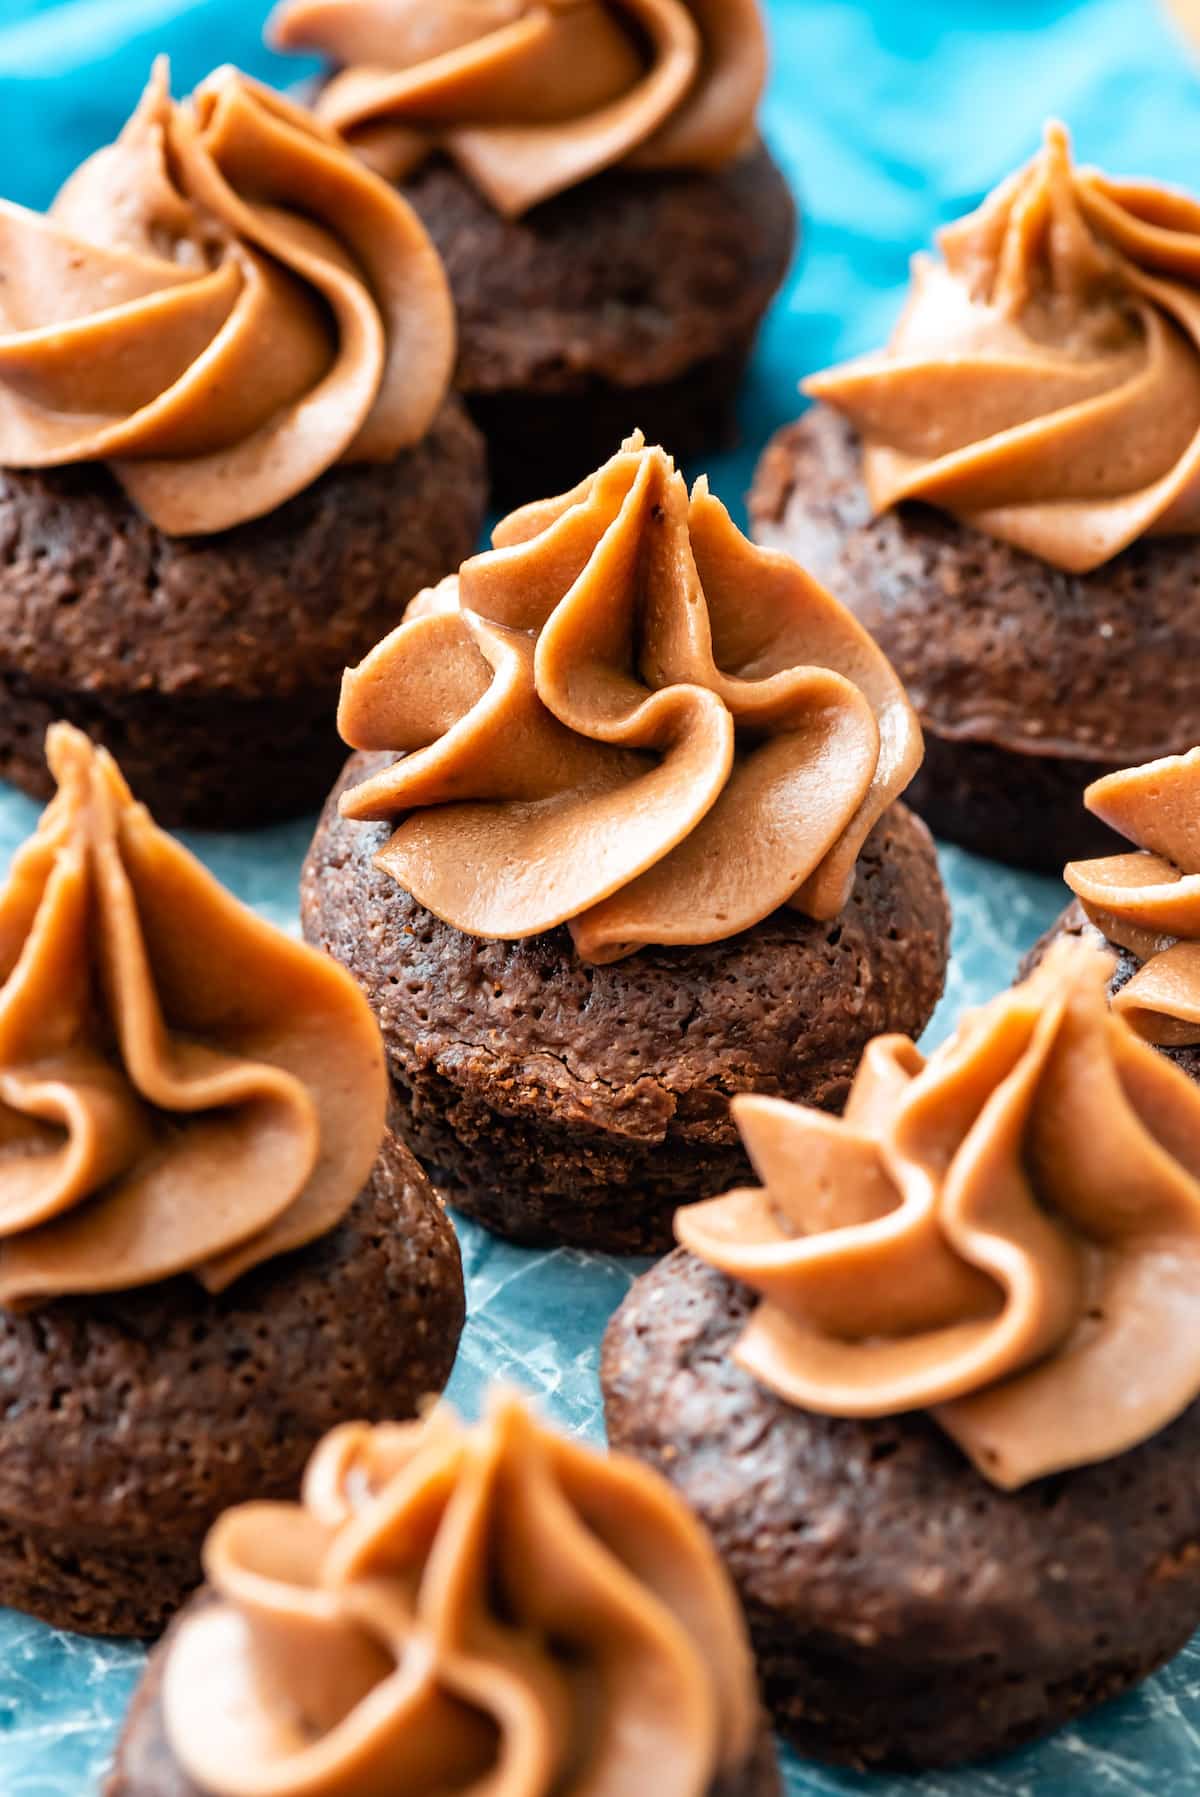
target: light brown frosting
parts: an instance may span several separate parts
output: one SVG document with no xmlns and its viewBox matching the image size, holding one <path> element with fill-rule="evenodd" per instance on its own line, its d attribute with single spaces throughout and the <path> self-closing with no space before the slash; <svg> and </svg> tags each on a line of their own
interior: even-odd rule
<svg viewBox="0 0 1200 1797">
<path fill-rule="evenodd" d="M 340 460 L 386 461 L 423 436 L 446 394 L 456 353 L 453 311 L 445 275 L 431 242 L 409 205 L 306 112 L 228 68 L 213 74 L 184 106 L 171 102 L 167 64 L 160 60 L 135 114 L 115 145 L 92 157 L 68 182 L 46 216 L 0 202 L 0 466 L 23 469 L 105 460 L 142 511 L 166 534 L 215 533 L 274 510 Z"/>
<path fill-rule="evenodd" d="M 864 438 L 864 477 L 875 510 L 918 499 L 1068 571 L 1086 573 L 1146 534 L 1195 533 L 1200 527 L 1200 202 L 1150 182 L 1120 181 L 1072 165 L 1067 133 L 1051 124 L 1039 155 L 993 193 L 978 211 L 940 233 L 941 260 L 915 258 L 911 296 L 888 348 L 806 381 L 804 390 L 844 411 Z"/>
<path fill-rule="evenodd" d="M 788 1402 L 822 1414 L 877 1417 L 926 1407 L 987 1478 L 1005 1488 L 1122 1453 L 1162 1429 L 1200 1394 L 1200 1088 L 1107 1008 L 1111 957 L 1076 939 L 1059 941 L 1030 979 L 965 1019 L 955 1037 L 926 1061 L 904 1036 L 878 1037 L 867 1049 L 843 1119 L 763 1097 L 735 1099 L 734 1113 L 764 1189 L 738 1191 L 678 1212 L 675 1232 L 690 1251 L 755 1289 L 763 1298 L 735 1348 L 737 1361 Z"/>
<path fill-rule="evenodd" d="M 365 160 L 392 180 L 401 180 L 437 149 L 451 156 L 499 212 L 512 217 L 618 163 L 645 169 L 716 169 L 744 154 L 756 138 L 756 110 L 766 80 L 766 40 L 758 0 L 439 0 L 283 0 L 269 30 L 279 48 L 322 52 L 338 69 L 317 102 L 320 117 L 343 133 Z"/>
<path fill-rule="evenodd" d="M 540 1427 L 513 1397 L 500 1396 L 478 1428 L 466 1429 L 442 1406 L 420 1424 L 342 1427 L 320 1445 L 308 1469 L 301 1504 L 251 1504 L 227 1513 L 209 1535 L 204 1562 L 217 1601 L 188 1613 L 168 1652 L 162 1695 L 169 1741 L 186 1774 L 217 1797 L 642 1797 L 651 1785 L 663 1797 L 703 1797 L 719 1773 L 742 1766 L 752 1750 L 758 1720 L 753 1671 L 737 1600 L 700 1525 L 660 1476 L 627 1456 L 599 1454 Z"/>
<path fill-rule="evenodd" d="M 1084 796 L 1087 807 L 1143 851 L 1068 864 L 1064 876 L 1090 919 L 1110 941 L 1130 950 L 1144 964 L 1113 997 L 1114 1008 L 1147 1040 L 1167 1047 L 1200 1044 L 1200 748 L 1105 776 L 1088 787 Z"/>
<path fill-rule="evenodd" d="M 610 962 L 646 944 L 695 944 L 731 937 L 790 901 L 815 918 L 834 917 L 847 899 L 862 841 L 920 764 L 920 727 L 892 668 L 853 617 L 786 556 L 749 544 L 701 479 L 690 495 L 667 455 L 636 438 L 572 493 L 513 512 L 494 532 L 494 547 L 412 605 L 403 623 L 345 678 L 338 727 L 354 748 L 403 752 L 403 759 L 342 795 L 344 816 L 399 823 L 376 862 L 432 912 L 468 934 L 515 940 L 568 922 L 582 958 Z"/>
<path fill-rule="evenodd" d="M 248 1268 L 326 1233 L 344 1215 L 368 1177 L 383 1136 L 387 1079 L 377 1027 L 353 980 L 327 957 L 290 940 L 240 905 L 133 800 L 112 759 L 75 729 L 59 723 L 49 732 L 47 752 L 59 789 L 31 840 L 18 852 L 0 899 L 0 1304 L 17 1306 L 63 1294 L 128 1289 L 189 1270 L 211 1291 L 221 1291 Z"/>
</svg>

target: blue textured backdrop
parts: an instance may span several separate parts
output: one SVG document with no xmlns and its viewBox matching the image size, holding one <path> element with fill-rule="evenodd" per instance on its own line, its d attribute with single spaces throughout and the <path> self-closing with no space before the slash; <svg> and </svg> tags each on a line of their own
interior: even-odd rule
<svg viewBox="0 0 1200 1797">
<path fill-rule="evenodd" d="M 736 507 L 765 437 L 796 410 L 796 382 L 804 372 L 880 341 L 896 311 L 910 253 L 1034 149 L 1045 116 L 1057 114 L 1073 127 L 1080 153 L 1118 173 L 1149 173 L 1200 189 L 1200 83 L 1187 51 L 1147 0 L 870 0 L 772 0 L 775 70 L 765 125 L 800 195 L 805 217 L 804 253 L 772 315 L 744 402 L 745 448 L 712 466 L 715 490 Z M 259 0 L 0 0 L 0 194 L 42 206 L 82 154 L 114 135 L 134 102 L 155 52 L 170 51 L 180 92 L 225 60 L 267 79 L 294 80 L 298 69 L 263 50 Z M 462 1229 L 471 1314 L 452 1393 L 470 1410 L 487 1378 L 499 1374 L 539 1393 L 564 1425 L 600 1434 L 595 1348 L 606 1317 L 627 1286 L 630 1268 L 572 1253 L 538 1255 L 505 1248 L 468 1226 Z M 864 1780 L 789 1761 L 790 1797 L 833 1797 L 866 1790 L 885 1797 L 1171 1797 L 1200 1788 L 1200 1651 L 1194 1646 L 1140 1692 L 1032 1750 L 986 1770 L 909 1780 Z M 4 1797 L 81 1797 L 95 1790 L 140 1659 L 136 1649 L 95 1646 L 0 1611 L 0 1794 Z M 949 991 L 930 1034 L 942 1035 L 956 1009 L 996 991 L 1062 900 L 1057 882 L 1025 878 L 948 849 L 942 861 L 956 910 L 955 949 Z M 311 826 L 303 824 L 249 838 L 197 837 L 193 844 L 246 899 L 286 927 L 295 927 L 295 878 Z M 0 787 L 0 871 L 35 819 L 34 807 Z"/>
</svg>

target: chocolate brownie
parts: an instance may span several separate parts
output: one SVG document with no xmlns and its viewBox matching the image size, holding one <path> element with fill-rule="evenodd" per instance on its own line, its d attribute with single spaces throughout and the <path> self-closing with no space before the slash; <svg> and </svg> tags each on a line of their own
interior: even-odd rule
<svg viewBox="0 0 1200 1797">
<path fill-rule="evenodd" d="M 458 385 L 489 441 L 495 498 L 506 506 L 566 489 L 602 463 L 635 426 L 685 463 L 735 440 L 737 394 L 762 318 L 785 275 L 796 241 L 795 209 L 786 180 L 762 144 L 752 154 L 718 171 L 684 174 L 611 169 L 513 219 L 500 216 L 467 177 L 444 158 L 434 158 L 402 183 L 402 190 L 420 214 L 447 267 L 459 315 Z"/>
<path fill-rule="evenodd" d="M 412 594 L 456 567 L 475 544 L 487 496 L 483 444 L 458 402 L 450 399 L 421 443 L 387 465 L 338 466 L 269 516 L 211 537 L 167 538 L 139 513 L 102 465 L 80 465 L 37 473 L 0 471 L 0 774 L 39 798 L 50 795 L 42 744 L 48 723 L 66 717 L 114 752 L 137 793 L 165 824 L 240 826 L 293 815 L 318 804 L 344 757 L 333 726 L 340 673 L 395 625 Z"/>
<path fill-rule="evenodd" d="M 207 1797 L 187 1775 L 173 1755 L 166 1733 L 161 1694 L 165 1657 L 171 1640 L 169 1635 L 150 1658 L 145 1673 L 131 1703 L 117 1751 L 114 1769 L 104 1788 L 103 1797 Z M 722 1777 L 710 1789 L 708 1797 L 779 1797 L 782 1791 L 773 1742 L 768 1728 L 764 1726 L 751 1761 L 740 1772 Z M 202 1592 L 192 1601 L 198 1604 L 210 1601 Z"/>
<path fill-rule="evenodd" d="M 406 1147 L 390 1131 L 371 1179 L 340 1227 L 311 1245 L 250 1272 L 218 1297 L 188 1277 L 129 1292 L 57 1300 L 25 1314 L 0 1313 L 0 1601 L 62 1627 L 89 1634 L 152 1635 L 160 1631 L 201 1578 L 200 1544 L 219 1512 L 235 1502 L 296 1496 L 304 1466 L 319 1439 L 340 1421 L 410 1417 L 426 1394 L 440 1392 L 450 1373 L 464 1319 L 464 1289 L 457 1241 L 444 1211 Z"/>
<path fill-rule="evenodd" d="M 1089 575 L 1069 575 L 924 505 L 907 504 L 873 519 L 861 477 L 858 441 L 845 419 L 820 405 L 775 437 L 759 464 L 749 506 L 755 539 L 793 555 L 849 605 L 876 637 L 907 687 L 926 733 L 926 762 L 905 796 L 938 834 L 1015 864 L 1058 872 L 1067 859 L 1112 852 L 1118 839 L 1082 808 L 1083 786 L 1107 772 L 1191 747 L 1200 737 L 1200 538 L 1144 539 Z"/>
<path fill-rule="evenodd" d="M 818 1416 L 791 1407 L 738 1368 L 731 1351 L 756 1297 L 680 1249 L 637 1282 L 608 1328 L 601 1369 L 610 1442 L 659 1468 L 706 1523 L 745 1603 L 766 1699 L 779 1725 L 806 1754 L 869 1768 L 937 1767 L 1002 1752 L 1129 1688 L 1182 1647 L 1200 1620 L 1200 1404 L 1194 1404 L 1169 1428 L 1121 1457 L 1005 1492 L 987 1483 L 929 1417 L 920 1413 L 869 1421 Z"/>
<path fill-rule="evenodd" d="M 1116 966 L 1108 989 L 1115 995 L 1143 965 L 1131 951 L 1109 941 L 1097 927 L 1091 923 L 1078 900 L 1073 900 L 1026 955 L 1020 964 L 1018 978 L 1025 978 L 1041 962 L 1052 943 L 1062 936 L 1081 937 L 1103 947 L 1116 956 Z M 1200 1046 L 1170 1046 L 1155 1044 L 1159 1051 L 1177 1064 L 1194 1079 L 1200 1079 Z"/>
<path fill-rule="evenodd" d="M 614 1252 L 657 1252 L 671 1245 L 671 1218 L 677 1205 L 722 1191 L 748 1174 L 749 1164 L 729 1114 L 729 1097 L 744 1091 L 772 1092 L 830 1109 L 841 1108 L 863 1046 L 881 1030 L 922 1031 L 941 993 L 948 951 L 948 910 L 929 833 L 902 805 L 891 807 L 866 842 L 851 900 L 837 919 L 819 924 L 787 908 L 733 938 L 700 947 L 648 949 L 610 965 L 581 962 L 565 927 L 517 943 L 475 939 L 438 920 L 372 862 L 389 837 L 388 825 L 349 822 L 337 812 L 338 793 L 393 758 L 352 756 L 324 812 L 301 879 L 304 934 L 354 973 L 380 1021 L 406 1138 L 452 1204 L 507 1238 L 528 1243 L 562 1242 Z"/>
</svg>

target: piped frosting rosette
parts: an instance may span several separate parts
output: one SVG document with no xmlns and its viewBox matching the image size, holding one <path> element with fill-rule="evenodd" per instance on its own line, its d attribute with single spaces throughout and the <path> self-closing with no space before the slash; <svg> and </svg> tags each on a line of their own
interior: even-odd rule
<svg viewBox="0 0 1200 1797">
<path fill-rule="evenodd" d="M 647 944 L 699 944 L 732 936 L 789 902 L 819 920 L 836 916 L 849 896 L 861 843 L 921 762 L 920 727 L 890 664 L 849 613 L 787 557 L 749 544 L 701 480 L 691 493 L 667 456 L 636 437 L 573 493 L 516 511 L 496 528 L 493 548 L 412 605 L 403 623 L 345 678 L 338 727 L 356 749 L 402 752 L 403 758 L 342 794 L 343 815 L 398 824 L 376 861 L 427 908 L 468 935 L 516 940 L 568 922 L 583 959 L 610 962 Z"/>
<path fill-rule="evenodd" d="M 988 1479 L 1003 1488 L 1120 1454 L 1165 1427 L 1200 1394 L 1200 1089 L 1107 1007 L 1111 957 L 1073 938 L 1057 943 L 1031 978 L 966 1018 L 953 1038 L 926 1061 L 907 1037 L 877 1037 L 866 1053 L 842 1119 L 761 1096 L 734 1099 L 735 1117 L 763 1186 L 681 1209 L 675 1227 L 683 1246 L 762 1296 L 734 1351 L 740 1364 L 789 1403 L 826 1415 L 870 1417 L 927 1409 Z"/>
<path fill-rule="evenodd" d="M 48 757 L 60 789 L 30 841 L 18 852 L 0 902 L 0 1303 L 13 1307 L 65 1294 L 127 1289 L 190 1271 L 211 1291 L 221 1291 L 247 1269 L 325 1234 L 342 1218 L 371 1173 L 385 1129 L 386 1075 L 378 1027 L 353 981 L 327 957 L 290 940 L 240 905 L 133 800 L 110 756 L 61 723 L 48 734 Z"/>
<path fill-rule="evenodd" d="M 738 1604 L 702 1529 L 661 1477 L 626 1456 L 603 1456 L 543 1429 L 513 1397 L 500 1395 L 479 1427 L 466 1429 L 443 1407 L 418 1424 L 344 1427 L 327 1438 L 310 1463 L 300 1504 L 253 1504 L 228 1512 L 209 1535 L 204 1562 L 215 1600 L 186 1613 L 169 1646 L 162 1692 L 168 1739 L 187 1775 L 217 1797 L 381 1797 L 403 1792 L 476 1797 L 641 1797 L 650 1776 L 663 1797 L 704 1797 L 721 1773 L 742 1766 L 753 1748 L 758 1721 L 753 1672 Z"/>
<path fill-rule="evenodd" d="M 331 131 L 298 107 L 228 68 L 214 74 L 182 105 L 171 101 L 167 64 L 159 61 L 142 101 L 117 143 L 94 156 L 69 180 L 46 216 L 0 202 L 0 467 L 30 469 L 106 461 L 139 508 L 166 534 L 215 533 L 274 510 L 341 460 L 386 461 L 423 437 L 446 394 L 456 356 L 453 311 L 444 271 L 423 226 L 401 196 L 362 166 Z"/>
<path fill-rule="evenodd" d="M 321 118 L 341 131 L 365 160 L 392 180 L 401 180 L 436 150 L 449 155 L 501 213 L 513 216 L 607 168 L 624 163 L 645 169 L 716 169 L 739 157 L 755 140 L 757 107 L 766 80 L 766 40 L 758 0 L 439 0 L 285 0 L 274 15 L 270 32 L 280 48 L 321 52 L 336 70 L 317 102 Z"/>
<path fill-rule="evenodd" d="M 993 193 L 978 211 L 939 233 L 940 258 L 916 257 L 910 298 L 888 348 L 807 380 L 805 391 L 846 413 L 864 439 L 864 477 L 876 512 L 913 499 L 939 507 L 974 527 L 1073 573 L 1095 569 L 1142 536 L 1200 530 L 1200 202 L 1149 181 L 1119 180 L 1073 165 L 1066 131 L 1051 124 L 1040 154 Z"/>
<path fill-rule="evenodd" d="M 1113 1007 L 1147 1040 L 1166 1047 L 1200 1044 L 1200 748 L 1185 755 L 1168 757 L 1099 778 L 1085 792 L 1086 807 L 1138 846 L 1139 851 L 1068 864 L 1064 876 L 1090 920 L 1110 941 L 1131 951 L 1143 965 L 1113 996 Z"/>
</svg>

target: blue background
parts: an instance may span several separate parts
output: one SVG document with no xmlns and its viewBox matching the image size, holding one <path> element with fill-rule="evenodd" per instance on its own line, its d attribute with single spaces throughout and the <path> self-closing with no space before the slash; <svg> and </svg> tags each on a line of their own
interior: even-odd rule
<svg viewBox="0 0 1200 1797">
<path fill-rule="evenodd" d="M 744 401 L 744 450 L 713 462 L 713 486 L 736 509 L 766 436 L 797 410 L 796 383 L 803 373 L 882 340 L 898 307 L 910 254 L 1034 150 L 1047 115 L 1070 124 L 1081 156 L 1120 174 L 1150 174 L 1200 190 L 1200 74 L 1153 0 L 866 0 L 866 4 L 777 0 L 769 6 L 776 58 L 765 128 L 793 182 L 805 213 L 802 258 L 772 314 Z M 305 71 L 264 51 L 258 0 L 72 0 L 0 0 L 0 194 L 40 207 L 84 153 L 113 137 L 136 100 L 154 53 L 169 50 L 180 94 L 223 60 L 284 84 Z M 466 1225 L 462 1232 L 471 1316 L 451 1391 L 470 1410 L 491 1375 L 536 1391 L 562 1424 L 599 1436 L 596 1342 L 633 1269 L 576 1253 L 541 1255 L 506 1248 Z M 1194 1646 L 1139 1692 L 1032 1750 L 983 1770 L 915 1779 L 863 1779 L 789 1761 L 790 1797 L 870 1792 L 887 1797 L 1168 1797 L 1200 1789 L 1200 1651 Z M 95 1790 L 140 1660 L 137 1649 L 84 1642 L 0 1611 L 0 1797 L 81 1797 Z M 1020 876 L 948 849 L 942 863 L 955 907 L 955 950 L 948 991 L 930 1035 L 939 1038 L 963 1004 L 983 999 L 1009 981 L 1018 956 L 1061 905 L 1059 883 Z M 247 901 L 294 930 L 296 877 L 312 825 L 305 823 L 247 838 L 195 837 L 192 844 Z M 0 786 L 0 872 L 36 817 L 35 808 Z"/>
</svg>

